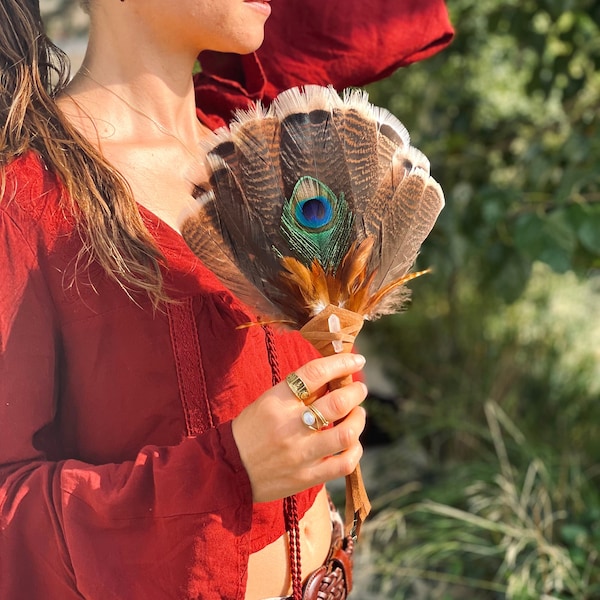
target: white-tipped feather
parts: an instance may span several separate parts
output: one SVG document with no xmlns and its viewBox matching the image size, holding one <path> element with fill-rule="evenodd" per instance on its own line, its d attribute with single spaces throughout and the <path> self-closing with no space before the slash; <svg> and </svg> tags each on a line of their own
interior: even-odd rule
<svg viewBox="0 0 600 600">
<path fill-rule="evenodd" d="M 200 143 L 200 149 L 206 153 L 212 152 L 211 151 L 220 144 L 224 142 L 230 141 L 231 137 L 231 133 L 228 127 L 221 127 L 208 134 Z"/>
<path fill-rule="evenodd" d="M 378 124 L 378 127 L 380 131 L 386 127 L 384 126 L 390 127 L 398 136 L 403 142 L 404 146 L 408 148 L 410 145 L 410 134 L 406 128 L 394 115 L 384 108 L 378 107 L 374 107 L 374 117 Z"/>
<path fill-rule="evenodd" d="M 429 177 L 430 171 L 430 161 L 421 151 L 416 148 L 411 146 L 402 153 L 407 161 L 411 163 L 414 169 L 419 168 L 424 170 L 423 177 Z"/>
<path fill-rule="evenodd" d="M 283 92 L 275 99 L 270 108 L 270 115 L 283 120 L 287 117 L 294 114 L 305 113 L 315 110 L 331 110 L 335 107 L 341 107 L 342 103 L 339 96 L 333 87 L 325 87 L 313 85 L 308 85 L 301 88 L 292 88 Z"/>
<path fill-rule="evenodd" d="M 314 110 L 330 110 L 341 107 L 342 103 L 337 93 L 333 87 L 324 87 L 316 85 L 307 85 L 302 88 L 292 88 L 283 92 L 276 98 L 271 106 L 272 115 L 282 120 L 291 115 L 302 113 L 308 113 Z"/>
<path fill-rule="evenodd" d="M 356 89 L 348 89 L 343 92 L 343 99 L 344 107 L 350 109 L 354 109 L 361 113 L 366 119 L 376 120 L 376 117 L 374 109 L 375 108 L 368 100 L 368 93 L 363 90 L 354 88 Z"/>
<path fill-rule="evenodd" d="M 262 119 L 268 116 L 269 110 L 258 100 L 246 109 L 239 109 L 235 111 L 233 120 L 229 125 L 229 130 L 234 133 L 237 129 L 245 123 L 257 119 Z"/>
</svg>

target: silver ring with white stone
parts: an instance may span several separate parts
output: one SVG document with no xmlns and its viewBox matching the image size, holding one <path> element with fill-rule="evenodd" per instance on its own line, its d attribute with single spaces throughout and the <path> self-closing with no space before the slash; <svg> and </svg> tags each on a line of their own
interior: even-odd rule
<svg viewBox="0 0 600 600">
<path fill-rule="evenodd" d="M 318 409 L 312 405 L 308 405 L 306 410 L 302 413 L 301 418 L 304 425 L 310 429 L 314 431 L 318 431 L 325 427 L 329 426 L 329 423 Z"/>
</svg>

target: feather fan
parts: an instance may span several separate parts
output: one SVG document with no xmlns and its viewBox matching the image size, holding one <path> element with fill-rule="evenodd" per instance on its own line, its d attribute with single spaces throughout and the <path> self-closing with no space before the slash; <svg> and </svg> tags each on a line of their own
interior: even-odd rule
<svg viewBox="0 0 600 600">
<path fill-rule="evenodd" d="M 373 319 L 399 311 L 409 295 L 404 284 L 418 274 L 409 272 L 444 203 L 442 189 L 430 175 L 429 159 L 411 145 L 407 129 L 387 110 L 370 105 L 365 91 L 346 91 L 341 99 L 332 87 L 309 86 L 284 91 L 267 110 L 259 104 L 249 111 L 239 112 L 229 128 L 216 131 L 206 147 L 211 190 L 199 194 L 195 212 L 186 219 L 181 232 L 191 249 L 226 285 L 262 317 L 298 328 L 326 355 L 350 347 L 364 319 Z M 354 502 L 368 505 L 360 511 L 359 523 L 369 510 L 366 494 Z"/>
</svg>

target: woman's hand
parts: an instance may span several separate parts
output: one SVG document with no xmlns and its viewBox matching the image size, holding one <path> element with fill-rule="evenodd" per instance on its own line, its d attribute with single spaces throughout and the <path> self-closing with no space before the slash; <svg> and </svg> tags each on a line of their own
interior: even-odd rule
<svg viewBox="0 0 600 600">
<path fill-rule="evenodd" d="M 311 393 L 309 400 L 333 426 L 319 431 L 310 430 L 301 420 L 306 407 L 292 392 L 286 380 L 268 390 L 242 412 L 233 422 L 233 434 L 252 486 L 254 502 L 262 502 L 276 500 L 350 473 L 354 470 L 362 454 L 359 437 L 365 426 L 365 411 L 360 405 L 367 395 L 366 386 L 360 382 L 354 382 L 335 391 L 326 393 L 329 382 L 361 370 L 365 361 L 362 356 L 353 354 L 340 354 L 313 360 L 295 371 Z"/>
</svg>

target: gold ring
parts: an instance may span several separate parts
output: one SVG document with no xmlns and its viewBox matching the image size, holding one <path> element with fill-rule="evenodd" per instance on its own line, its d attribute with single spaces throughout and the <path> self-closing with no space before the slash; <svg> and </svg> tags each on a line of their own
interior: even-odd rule
<svg viewBox="0 0 600 600">
<path fill-rule="evenodd" d="M 302 402 L 306 401 L 310 397 L 310 393 L 306 385 L 302 379 L 294 372 L 287 375 L 285 379 L 290 389 L 295 396 Z"/>
<path fill-rule="evenodd" d="M 303 424 L 313 431 L 318 431 L 325 427 L 329 425 L 329 423 L 318 409 L 312 405 L 308 405 L 306 410 L 303 412 L 301 417 Z"/>
</svg>

